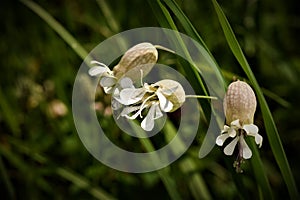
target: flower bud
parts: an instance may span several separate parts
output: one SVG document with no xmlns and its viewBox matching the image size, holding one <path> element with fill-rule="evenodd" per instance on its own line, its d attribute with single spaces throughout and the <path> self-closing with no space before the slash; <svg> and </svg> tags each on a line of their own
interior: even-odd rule
<svg viewBox="0 0 300 200">
<path fill-rule="evenodd" d="M 185 101 L 185 92 L 181 84 L 176 81 L 167 79 L 166 79 L 159 81 L 152 85 L 154 86 L 158 86 L 160 91 L 173 105 L 173 108 L 168 112 L 172 112 L 176 110 L 180 107 L 182 106 L 182 105 Z"/>
<path fill-rule="evenodd" d="M 140 77 L 140 70 L 144 71 L 143 72 L 143 76 L 147 75 L 149 73 L 156 62 L 158 58 L 158 52 L 156 48 L 150 43 L 145 42 L 136 45 L 132 47 L 128 50 L 125 53 L 122 57 L 120 61 L 113 69 L 114 74 L 117 79 L 120 79 L 123 75 L 131 70 L 132 72 L 129 74 L 125 75 L 133 80 L 139 79 Z M 137 77 L 132 77 L 132 76 L 136 76 Z"/>
<path fill-rule="evenodd" d="M 256 97 L 252 89 L 246 82 L 241 81 L 232 82 L 229 86 L 223 102 L 224 110 L 226 118 L 226 123 L 229 124 L 234 121 L 238 119 L 241 124 L 241 125 L 246 124 L 252 124 L 253 122 L 254 114 L 256 110 L 257 100 L 256 102 Z"/>
</svg>

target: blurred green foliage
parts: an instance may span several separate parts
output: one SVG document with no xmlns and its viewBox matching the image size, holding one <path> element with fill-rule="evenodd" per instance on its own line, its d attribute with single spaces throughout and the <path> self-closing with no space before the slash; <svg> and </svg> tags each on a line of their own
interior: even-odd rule
<svg viewBox="0 0 300 200">
<path fill-rule="evenodd" d="M 135 174 L 123 173 L 104 166 L 87 152 L 77 135 L 73 122 L 71 108 L 72 87 L 78 69 L 82 61 L 66 43 L 39 17 L 18 1 L 3 1 L 0 8 L 1 23 L 0 42 L 1 67 L 0 90 L 0 187 L 1 195 L 8 199 L 89 199 L 93 198 L 100 199 L 113 197 L 120 199 L 168 199 L 169 196 L 157 173 Z M 295 0 L 279 1 L 232 0 L 234 1 L 219 1 L 233 28 L 259 83 L 263 87 L 293 173 L 298 184 L 300 183 L 300 164 L 298 159 L 300 136 L 299 120 L 300 116 L 300 80 L 300 52 L 299 48 L 300 22 L 299 4 Z M 92 50 L 98 43 L 118 32 L 138 27 L 159 26 L 153 10 L 145 1 L 136 0 L 106 1 L 108 7 L 100 0 L 93 1 L 75 0 L 52 1 L 38 0 L 37 3 L 45 9 L 67 29 L 80 43 L 88 51 Z M 189 187 L 191 174 L 200 172 L 213 199 L 258 198 L 258 193 L 249 164 L 245 164 L 245 174 L 231 177 L 233 158 L 228 156 L 225 160 L 220 148 L 216 147 L 206 158 L 199 160 L 197 156 L 199 145 L 196 141 L 184 157 L 172 164 L 169 170 L 176 183 L 176 188 L 183 199 L 193 199 L 194 190 Z M 235 76 L 243 79 L 245 76 L 227 45 L 210 1 L 183 0 L 178 3 L 201 35 L 221 67 L 224 76 L 229 83 Z M 276 199 L 285 198 L 288 194 L 267 141 L 267 136 L 260 152 Z M 99 118 L 107 128 L 113 125 L 108 99 L 102 99 L 102 103 L 99 107 Z M 122 135 L 119 130 L 113 128 L 110 137 L 131 148 L 133 144 L 137 151 L 143 148 L 138 142 Z M 237 178 L 248 188 L 240 191 L 232 180 Z M 262 115 L 258 109 L 256 116 L 256 123 L 263 130 Z M 188 159 L 197 165 L 190 167 Z"/>
</svg>

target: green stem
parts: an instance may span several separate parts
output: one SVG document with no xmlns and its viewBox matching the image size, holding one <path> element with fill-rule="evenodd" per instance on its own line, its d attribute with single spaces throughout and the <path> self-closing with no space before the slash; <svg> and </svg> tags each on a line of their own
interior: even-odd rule
<svg viewBox="0 0 300 200">
<path fill-rule="evenodd" d="M 216 100 L 219 98 L 210 96 L 198 95 L 186 95 L 185 98 L 198 98 L 211 99 Z"/>
</svg>

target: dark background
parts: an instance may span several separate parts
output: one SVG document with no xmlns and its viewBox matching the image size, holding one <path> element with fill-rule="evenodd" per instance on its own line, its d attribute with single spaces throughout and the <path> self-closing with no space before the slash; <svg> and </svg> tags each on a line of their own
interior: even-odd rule
<svg viewBox="0 0 300 200">
<path fill-rule="evenodd" d="M 18 1 L 7 1 L 1 1 L 0 10 L 0 64 L 1 68 L 0 79 L 0 190 L 7 198 L 26 199 L 94 199 L 92 188 L 101 188 L 111 195 L 119 199 L 165 199 L 169 197 L 157 173 L 139 174 L 130 174 L 116 171 L 101 164 L 88 153 L 79 139 L 74 126 L 71 111 L 71 100 L 73 83 L 82 60 L 42 19 Z M 300 131 L 299 127 L 300 111 L 299 75 L 300 71 L 300 53 L 299 49 L 300 39 L 300 4 L 294 0 L 281 1 L 277 0 L 252 0 L 244 1 L 240 0 L 226 1 L 218 1 L 228 18 L 255 75 L 265 94 L 276 124 L 295 179 L 298 184 L 300 180 L 299 167 L 299 155 Z M 138 27 L 159 26 L 158 19 L 155 18 L 154 12 L 146 1 L 135 0 L 125 1 L 106 1 L 117 24 L 112 23 L 95 1 L 75 0 L 57 0 L 53 1 L 39 0 L 37 3 L 45 9 L 66 28 L 87 51 L 92 50 L 98 43 L 119 32 Z M 224 76 L 228 81 L 232 80 L 232 73 L 241 77 L 246 77 L 229 49 L 210 1 L 183 0 L 178 3 L 201 35 L 221 67 Z M 214 199 L 238 198 L 238 192 L 231 180 L 226 178 L 226 169 L 220 172 L 224 173 L 224 180 L 206 169 L 201 169 L 210 192 Z M 286 197 L 287 191 L 263 131 L 261 131 L 265 141 L 261 150 L 264 163 L 268 169 L 268 175 L 276 198 Z M 176 161 L 171 167 L 178 189 L 185 199 L 193 198 L 187 186 L 188 181 L 179 170 Z M 104 99 L 99 110 L 101 120 L 107 121 L 108 127 L 111 122 L 108 101 Z M 212 153 L 206 162 L 219 163 L 221 154 Z M 256 115 L 258 126 L 264 126 L 259 108 Z M 254 196 L 253 180 L 250 179 L 249 193 Z M 198 148 L 195 144 L 189 153 L 197 152 Z M 113 137 L 120 137 L 117 130 L 111 133 Z"/>
</svg>

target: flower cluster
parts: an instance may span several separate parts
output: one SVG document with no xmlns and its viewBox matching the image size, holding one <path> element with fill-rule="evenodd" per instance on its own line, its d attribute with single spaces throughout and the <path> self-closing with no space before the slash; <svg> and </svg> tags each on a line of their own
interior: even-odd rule
<svg viewBox="0 0 300 200">
<path fill-rule="evenodd" d="M 238 146 L 238 157 L 234 165 L 238 172 L 242 172 L 240 166 L 244 159 L 248 159 L 252 157 L 252 152 L 245 140 L 245 137 L 249 136 L 253 136 L 257 145 L 262 146 L 262 142 L 263 140 L 262 136 L 258 134 L 258 127 L 253 124 L 253 119 L 257 104 L 255 95 L 251 87 L 246 83 L 242 81 L 237 81 L 230 84 L 228 88 L 227 92 L 225 96 L 223 105 L 226 118 L 226 121 L 230 126 L 225 125 L 221 133 L 216 139 L 216 145 L 222 146 L 227 138 L 232 138 L 232 140 L 224 149 L 225 155 L 232 155 L 237 144 Z"/>
<path fill-rule="evenodd" d="M 185 91 L 179 82 L 168 79 L 161 80 L 153 84 L 141 83 L 141 86 L 136 88 L 134 84 L 137 80 L 142 79 L 151 71 L 158 58 L 157 48 L 173 52 L 173 51 L 164 47 L 145 42 L 136 45 L 127 50 L 117 65 L 111 70 L 104 64 L 97 61 L 92 61 L 91 64 L 94 65 L 88 72 L 91 76 L 96 76 L 100 77 L 100 85 L 104 88 L 105 94 L 113 94 L 112 103 L 112 109 L 117 110 L 122 109 L 119 116 L 129 119 L 143 118 L 140 126 L 146 131 L 151 131 L 154 127 L 154 121 L 162 117 L 167 112 L 172 112 L 180 108 L 185 101 L 186 98 L 210 98 L 212 97 L 189 95 L 185 95 Z"/>
</svg>

